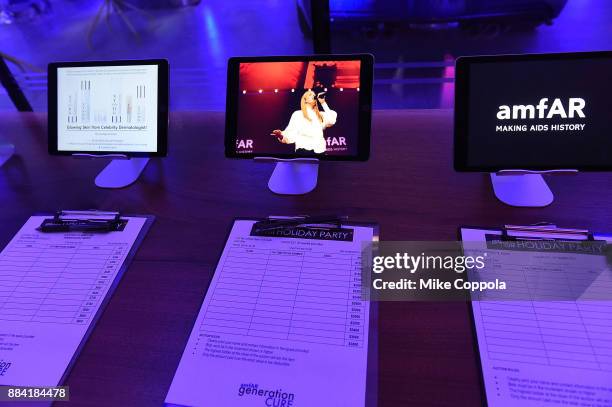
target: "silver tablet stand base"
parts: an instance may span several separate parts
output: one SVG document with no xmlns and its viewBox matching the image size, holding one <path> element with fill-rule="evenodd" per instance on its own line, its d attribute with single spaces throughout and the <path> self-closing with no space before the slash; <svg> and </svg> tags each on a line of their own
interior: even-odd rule
<svg viewBox="0 0 612 407">
<path fill-rule="evenodd" d="M 134 157 L 130 158 L 124 155 L 111 154 L 102 156 L 85 154 L 75 154 L 72 156 L 79 158 L 114 158 L 98 175 L 95 179 L 95 185 L 101 188 L 105 188 L 114 189 L 127 187 L 137 181 L 150 159 L 147 157 Z"/>
<path fill-rule="evenodd" d="M 578 172 L 577 170 L 560 170 L 540 171 L 518 170 L 503 170 L 496 173 L 491 173 L 490 176 L 495 196 L 502 202 L 508 205 L 516 207 L 544 207 L 550 205 L 554 200 L 554 196 L 541 174 L 574 174 Z"/>
<path fill-rule="evenodd" d="M 273 162 L 277 164 L 269 180 L 268 185 L 269 189 L 276 194 L 287 195 L 299 195 L 308 193 L 316 188 L 318 176 L 319 160 L 315 158 L 282 159 L 269 157 L 257 157 L 253 160 L 257 162 Z"/>
</svg>

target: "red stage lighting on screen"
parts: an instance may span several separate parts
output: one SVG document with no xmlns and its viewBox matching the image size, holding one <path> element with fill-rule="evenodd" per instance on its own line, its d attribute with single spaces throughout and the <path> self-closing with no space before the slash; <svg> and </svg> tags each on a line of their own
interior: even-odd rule
<svg viewBox="0 0 612 407">
<path fill-rule="evenodd" d="M 292 92 L 308 89 L 336 88 L 353 89 L 359 87 L 360 67 L 360 61 L 312 61 L 308 62 L 274 62 L 240 63 L 240 89 L 263 89 L 269 89 L 273 91 L 277 88 L 279 92 L 293 90 Z"/>
</svg>

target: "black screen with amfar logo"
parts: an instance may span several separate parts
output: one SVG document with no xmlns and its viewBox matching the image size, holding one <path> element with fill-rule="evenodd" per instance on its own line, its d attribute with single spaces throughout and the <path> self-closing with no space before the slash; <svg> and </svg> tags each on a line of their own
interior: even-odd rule
<svg viewBox="0 0 612 407">
<path fill-rule="evenodd" d="M 607 169 L 612 167 L 612 91 L 612 57 L 600 57 L 586 58 L 580 54 L 568 54 L 564 57 L 558 54 L 548 59 L 544 56 L 504 57 L 476 58 L 462 71 L 467 78 L 458 77 L 457 81 L 468 79 L 462 91 L 467 95 L 463 99 L 458 94 L 457 103 L 466 103 L 460 111 L 464 113 L 463 130 L 467 146 L 465 153 L 465 167 L 469 169 L 584 169 L 588 170 Z"/>
</svg>

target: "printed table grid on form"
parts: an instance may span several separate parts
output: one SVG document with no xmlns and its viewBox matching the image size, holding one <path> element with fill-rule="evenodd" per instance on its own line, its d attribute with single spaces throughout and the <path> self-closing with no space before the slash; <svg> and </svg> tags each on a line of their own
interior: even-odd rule
<svg viewBox="0 0 612 407">
<path fill-rule="evenodd" d="M 77 324 L 88 324 L 99 303 L 106 293 L 124 259 L 128 245 L 124 243 L 94 244 L 79 242 L 59 243 L 49 243 L 36 235 L 24 235 L 8 247 L 0 260 L 0 320 Z"/>
<path fill-rule="evenodd" d="M 609 341 L 612 330 L 612 305 L 608 303 L 592 301 L 575 302 L 571 301 L 532 302 L 518 301 L 507 301 L 501 302 L 483 301 L 479 304 L 487 351 L 491 360 L 510 360 L 516 362 L 535 363 L 544 365 L 608 371 L 612 371 L 612 346 Z"/>
<path fill-rule="evenodd" d="M 363 347 L 366 303 L 361 300 L 361 271 L 360 254 L 347 254 L 312 252 L 305 250 L 254 249 L 241 247 L 239 238 L 232 246 L 220 271 L 220 275 L 200 329 L 200 333 L 223 333 L 355 347 Z"/>
<path fill-rule="evenodd" d="M 484 340 L 489 359 L 494 360 L 602 371 L 612 371 L 612 345 L 609 340 L 612 330 L 612 306 L 610 302 L 585 299 L 586 291 L 596 298 L 605 298 L 612 290 L 612 283 L 607 280 L 595 280 L 599 270 L 606 267 L 604 256 L 577 256 L 571 259 L 562 255 L 542 255 L 530 253 L 519 253 L 517 257 L 506 256 L 502 258 L 491 257 L 486 269 L 487 279 L 497 279 L 507 282 L 512 288 L 510 292 L 473 294 L 473 299 L 480 299 L 473 304 L 479 308 Z M 563 257 L 563 266 L 558 262 Z"/>
</svg>

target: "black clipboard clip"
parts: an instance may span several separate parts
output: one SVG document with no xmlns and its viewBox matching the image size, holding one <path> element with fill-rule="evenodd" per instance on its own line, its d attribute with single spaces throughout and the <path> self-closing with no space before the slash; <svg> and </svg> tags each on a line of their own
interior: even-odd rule
<svg viewBox="0 0 612 407">
<path fill-rule="evenodd" d="M 342 222 L 348 220 L 348 216 L 338 216 L 321 215 L 317 216 L 295 216 L 291 217 L 275 216 L 270 216 L 266 219 L 255 223 L 252 230 L 256 233 L 266 232 L 280 229 L 291 228 L 301 226 L 321 225 L 334 226 L 340 229 Z"/>
<path fill-rule="evenodd" d="M 57 212 L 54 217 L 45 219 L 37 229 L 39 231 L 45 233 L 77 232 L 94 233 L 105 233 L 124 230 L 128 221 L 121 218 L 120 212 L 88 211 L 62 211 Z"/>
<path fill-rule="evenodd" d="M 558 239 L 560 240 L 580 240 L 595 241 L 594 236 L 592 232 L 586 229 L 577 229 L 559 228 L 552 224 L 543 222 L 530 225 L 526 225 L 522 226 L 518 225 L 505 225 L 502 229 L 501 239 L 505 241 L 522 240 L 539 240 L 552 239 L 548 237 L 532 236 L 510 236 L 508 232 L 520 232 L 530 234 L 544 234 L 554 236 L 551 238 L 556 240 L 555 235 L 567 237 Z"/>
</svg>

